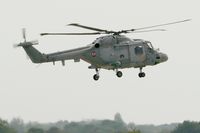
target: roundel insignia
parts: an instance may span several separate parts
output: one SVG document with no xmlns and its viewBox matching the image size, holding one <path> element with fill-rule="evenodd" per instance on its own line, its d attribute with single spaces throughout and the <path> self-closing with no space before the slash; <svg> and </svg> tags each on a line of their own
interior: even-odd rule
<svg viewBox="0 0 200 133">
<path fill-rule="evenodd" d="M 92 57 L 96 57 L 96 52 L 94 51 L 92 51 L 91 54 Z"/>
</svg>

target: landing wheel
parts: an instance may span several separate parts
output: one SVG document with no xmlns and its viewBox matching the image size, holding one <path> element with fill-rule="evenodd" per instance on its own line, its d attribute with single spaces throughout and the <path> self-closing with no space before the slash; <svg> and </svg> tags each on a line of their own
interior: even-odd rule
<svg viewBox="0 0 200 133">
<path fill-rule="evenodd" d="M 145 73 L 144 72 L 140 72 L 138 75 L 140 78 L 145 77 Z"/>
<path fill-rule="evenodd" d="M 122 77 L 123 73 L 121 71 L 117 71 L 116 75 L 118 76 L 116 77 L 120 77 L 118 78 Z"/>
<path fill-rule="evenodd" d="M 97 74 L 96 73 L 93 77 L 93 78 L 96 82 L 99 78 L 99 75 Z"/>
</svg>

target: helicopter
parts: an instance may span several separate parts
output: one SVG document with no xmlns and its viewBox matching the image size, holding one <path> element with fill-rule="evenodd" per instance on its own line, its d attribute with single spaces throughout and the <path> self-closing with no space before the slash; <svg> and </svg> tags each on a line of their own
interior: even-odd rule
<svg viewBox="0 0 200 133">
<path fill-rule="evenodd" d="M 15 47 L 22 47 L 33 63 L 44 63 L 53 62 L 54 66 L 56 61 L 61 61 L 62 65 L 65 66 L 65 60 L 74 60 L 74 62 L 80 62 L 80 60 L 86 61 L 90 64 L 89 69 L 95 69 L 95 73 L 92 78 L 96 81 L 100 78 L 99 70 L 102 69 L 110 70 L 114 70 L 118 78 L 122 77 L 123 73 L 118 69 L 131 68 L 139 68 L 139 72 L 138 76 L 141 78 L 145 77 L 145 73 L 141 70 L 147 66 L 153 66 L 167 61 L 168 59 L 167 54 L 161 52 L 157 49 L 154 48 L 151 42 L 146 40 L 140 39 L 131 39 L 121 34 L 134 33 L 146 32 L 157 31 L 165 31 L 165 29 L 151 29 L 153 28 L 163 26 L 190 21 L 190 19 L 186 19 L 186 20 L 156 25 L 133 29 L 117 31 L 110 30 L 106 30 L 83 25 L 76 23 L 72 23 L 68 25 L 91 30 L 96 32 L 80 33 L 41 33 L 40 36 L 53 35 L 97 35 L 106 34 L 103 36 L 99 37 L 90 44 L 86 46 L 68 50 L 46 54 L 42 53 L 33 46 L 38 44 L 38 41 L 26 41 L 26 32 L 24 28 L 22 32 L 24 41 L 20 43 L 15 45 Z"/>
</svg>

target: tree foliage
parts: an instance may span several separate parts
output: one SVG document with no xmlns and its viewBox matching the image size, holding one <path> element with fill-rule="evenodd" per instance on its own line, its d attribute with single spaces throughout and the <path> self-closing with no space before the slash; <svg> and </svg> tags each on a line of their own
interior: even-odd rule
<svg viewBox="0 0 200 133">
<path fill-rule="evenodd" d="M 124 123 L 123 119 L 122 118 L 120 113 L 116 113 L 114 117 L 114 121 L 122 123 Z"/>
<path fill-rule="evenodd" d="M 24 129 L 24 123 L 22 119 L 18 118 L 13 118 L 10 123 L 10 127 L 11 127 L 16 130 L 17 133 L 24 133 L 25 132 Z"/>
<path fill-rule="evenodd" d="M 200 123 L 199 122 L 195 122 L 185 121 L 183 123 L 178 125 L 178 127 L 171 133 L 200 133 Z"/>
<path fill-rule="evenodd" d="M 141 133 L 140 130 L 138 130 L 134 129 L 133 131 L 129 131 L 128 133 Z"/>
<path fill-rule="evenodd" d="M 7 121 L 0 119 L 0 133 L 17 133 L 13 130 L 15 129 L 12 129 L 9 125 Z"/>
<path fill-rule="evenodd" d="M 61 133 L 61 130 L 59 128 L 55 127 L 52 127 L 45 132 L 47 133 Z"/>
<path fill-rule="evenodd" d="M 39 128 L 30 128 L 27 133 L 45 133 L 43 129 Z"/>
<path fill-rule="evenodd" d="M 195 122 L 185 121 L 181 124 L 173 123 L 174 124 L 154 125 L 138 125 L 134 123 L 130 123 L 126 124 L 119 113 L 115 113 L 114 120 L 89 120 L 77 122 L 68 122 L 67 120 L 63 121 L 59 121 L 54 123 L 46 123 L 32 122 L 24 123 L 22 119 L 18 118 L 14 118 L 9 124 L 7 121 L 0 119 L 0 133 L 200 133 L 200 124 L 199 122 Z"/>
</svg>

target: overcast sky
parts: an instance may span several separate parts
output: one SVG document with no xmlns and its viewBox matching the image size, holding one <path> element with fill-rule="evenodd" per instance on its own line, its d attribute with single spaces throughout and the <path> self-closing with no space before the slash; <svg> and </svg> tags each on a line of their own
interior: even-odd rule
<svg viewBox="0 0 200 133">
<path fill-rule="evenodd" d="M 181 122 L 184 120 L 200 121 L 200 81 L 199 77 L 200 71 L 200 51 L 199 36 L 200 24 L 199 8 L 200 0 L 106 0 L 19 0 L 0 0 L 0 55 L 1 59 L 0 63 L 1 67 L 0 72 L 0 117 L 9 121 L 14 117 L 20 117 L 26 121 L 53 122 L 60 120 L 78 121 L 88 119 L 113 119 L 114 113 L 120 112 L 125 122 L 134 122 L 138 124 L 147 124 L 145 123 L 159 124 L 175 122 Z M 59 61 L 54 67 L 52 63 L 37 65 L 26 59 L 25 53 L 22 48 L 13 49 L 12 44 L 22 41 L 21 28 L 27 28 L 27 40 L 33 40 L 38 39 L 40 43 L 37 47 L 40 51 L 46 53 L 60 51 L 87 45 L 99 36 L 74 36 L 40 37 L 38 33 L 45 32 L 83 32 L 88 30 L 71 27 L 65 25 L 74 22 L 110 30 L 119 30 L 132 28 L 136 28 L 182 20 L 191 19 L 193 21 L 164 27 L 168 31 L 164 32 L 158 32 L 131 34 L 126 35 L 131 38 L 139 38 L 151 41 L 155 48 L 159 48 L 163 52 L 168 54 L 169 60 L 162 64 L 152 67 L 143 68 L 146 73 L 146 77 L 142 79 L 137 78 L 139 70 L 134 68 L 121 70 L 124 74 L 121 79 L 117 78 L 113 71 L 101 70 L 100 74 L 101 78 L 98 82 L 93 81 L 92 75 L 96 72 L 87 68 L 90 65 L 82 61 L 78 64 L 68 60 L 64 68 Z"/>
</svg>

